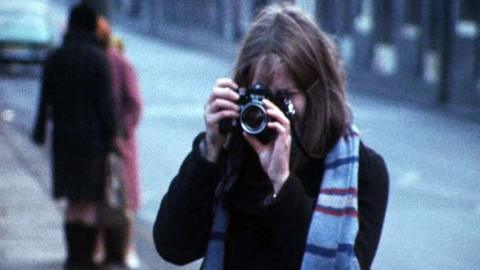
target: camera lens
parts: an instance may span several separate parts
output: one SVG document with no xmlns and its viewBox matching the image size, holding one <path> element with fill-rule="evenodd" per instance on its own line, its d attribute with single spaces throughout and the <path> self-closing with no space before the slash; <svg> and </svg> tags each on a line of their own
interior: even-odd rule
<svg viewBox="0 0 480 270">
<path fill-rule="evenodd" d="M 244 107 L 241 112 L 240 119 L 241 125 L 244 131 L 252 135 L 261 133 L 265 128 L 268 122 L 268 118 L 265 110 L 261 104 L 254 103 L 250 103 Z"/>
</svg>

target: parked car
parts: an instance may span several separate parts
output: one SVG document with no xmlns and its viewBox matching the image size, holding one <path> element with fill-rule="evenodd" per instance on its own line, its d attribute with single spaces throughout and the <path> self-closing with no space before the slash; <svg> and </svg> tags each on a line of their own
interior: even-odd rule
<svg viewBox="0 0 480 270">
<path fill-rule="evenodd" d="M 49 5 L 48 0 L 0 0 L 0 62 L 7 63 L 15 62 L 16 63 L 41 63 L 46 57 L 53 45 L 54 37 L 53 29 L 49 17 Z"/>
</svg>

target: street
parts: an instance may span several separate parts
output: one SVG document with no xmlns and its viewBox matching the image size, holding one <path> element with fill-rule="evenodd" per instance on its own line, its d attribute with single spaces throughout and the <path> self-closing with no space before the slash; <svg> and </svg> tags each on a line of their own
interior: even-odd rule
<svg viewBox="0 0 480 270">
<path fill-rule="evenodd" d="M 361 131 L 363 141 L 384 156 L 390 175 L 390 196 L 386 219 L 380 244 L 372 269 L 425 269 L 429 270 L 456 269 L 474 269 L 480 265 L 480 195 L 480 171 L 480 123 L 472 122 L 434 109 L 397 101 L 361 95 L 362 89 L 351 89 L 351 101 L 356 123 Z M 196 134 L 203 130 L 203 106 L 216 79 L 229 76 L 234 60 L 190 48 L 177 46 L 119 28 L 114 28 L 114 32 L 125 41 L 126 53 L 138 72 L 144 107 L 143 114 L 138 132 L 141 176 L 142 207 L 139 213 L 139 252 L 146 269 L 198 269 L 199 263 L 179 268 L 170 265 L 155 257 L 151 234 L 151 228 L 162 197 L 185 156 L 190 150 L 192 141 Z M 28 137 L 38 101 L 39 87 L 39 69 L 13 67 L 14 76 L 2 74 L 0 78 L 0 103 L 2 109 L 11 109 L 14 115 L 13 122 Z"/>
<path fill-rule="evenodd" d="M 476 255 L 480 248 L 479 242 L 480 238 L 480 202 L 478 194 L 480 187 L 478 182 L 480 159 L 480 125 L 422 109 L 412 105 L 373 99 L 354 94 L 352 100 L 354 113 L 364 141 L 383 155 L 389 168 L 391 179 L 390 199 L 384 231 L 373 269 L 471 269 L 480 262 L 480 258 Z M 203 127 L 202 110 L 216 77 L 227 76 L 234 62 L 187 49 L 177 48 L 133 35 L 122 33 L 128 47 L 128 54 L 139 71 L 145 105 L 145 112 L 139 132 L 140 136 L 144 207 L 140 214 L 141 219 L 153 222 L 161 198 L 190 148 L 192 139 Z"/>
</svg>

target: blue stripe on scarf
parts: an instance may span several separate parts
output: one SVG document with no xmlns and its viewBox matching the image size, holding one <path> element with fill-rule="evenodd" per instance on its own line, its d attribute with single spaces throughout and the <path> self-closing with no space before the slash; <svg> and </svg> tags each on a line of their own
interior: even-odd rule
<svg viewBox="0 0 480 270">
<path fill-rule="evenodd" d="M 349 257 L 353 252 L 353 246 L 349 244 L 339 244 L 338 249 L 325 248 L 311 244 L 307 244 L 305 249 L 305 253 L 306 252 L 316 255 L 328 258 L 332 258 L 336 256 L 338 252 L 343 252 L 349 254 Z"/>
<path fill-rule="evenodd" d="M 353 253 L 354 249 L 353 245 L 349 244 L 339 244 L 339 246 L 338 250 L 341 252 L 349 253 L 348 254 L 349 256 Z"/>
<path fill-rule="evenodd" d="M 338 159 L 332 162 L 326 164 L 325 167 L 327 169 L 334 169 L 339 167 L 343 165 L 350 164 L 350 163 L 358 161 L 360 159 L 356 156 L 351 156 L 353 157 L 348 157 L 340 159 Z"/>
<path fill-rule="evenodd" d="M 352 188 L 332 188 L 324 189 L 320 191 L 320 194 L 333 195 L 342 196 L 353 195 L 357 195 L 357 190 L 358 189 L 350 187 Z"/>
<path fill-rule="evenodd" d="M 316 246 L 311 244 L 307 244 L 306 247 L 305 252 L 308 252 L 312 254 L 318 255 L 323 257 L 332 258 L 336 256 L 337 250 L 335 249 L 330 249 Z"/>
</svg>

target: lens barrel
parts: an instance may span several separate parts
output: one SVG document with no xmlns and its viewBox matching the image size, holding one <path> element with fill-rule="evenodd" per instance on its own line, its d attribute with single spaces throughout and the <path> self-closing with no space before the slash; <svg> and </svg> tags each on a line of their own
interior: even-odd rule
<svg viewBox="0 0 480 270">
<path fill-rule="evenodd" d="M 244 131 L 249 134 L 254 135 L 259 134 L 264 131 L 267 126 L 269 119 L 265 109 L 261 101 L 259 100 L 253 100 L 247 104 L 241 109 L 240 116 L 240 123 Z"/>
</svg>

